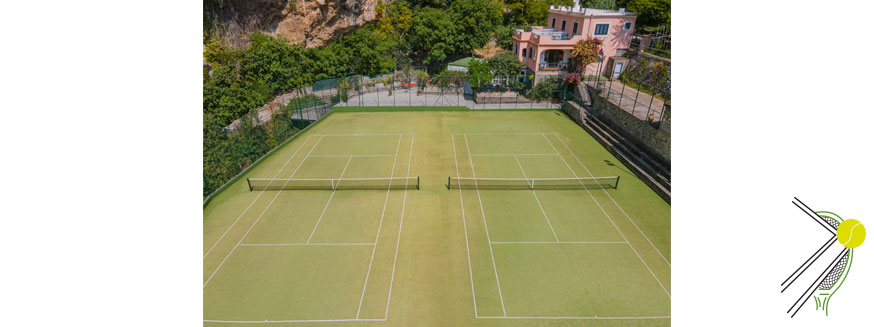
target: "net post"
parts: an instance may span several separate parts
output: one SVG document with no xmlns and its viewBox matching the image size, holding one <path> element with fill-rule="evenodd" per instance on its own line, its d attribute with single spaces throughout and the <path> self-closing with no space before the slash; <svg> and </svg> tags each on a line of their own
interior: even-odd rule
<svg viewBox="0 0 874 327">
<path fill-rule="evenodd" d="M 251 183 L 249 178 L 248 177 L 246 178 L 247 182 L 250 192 L 253 190 Z"/>
<path fill-rule="evenodd" d="M 616 183 L 615 181 L 614 189 L 618 189 L 618 186 L 619 180 L 621 176 L 617 176 Z"/>
<path fill-rule="evenodd" d="M 451 176 L 448 176 L 447 179 L 447 188 L 448 190 L 451 189 Z"/>
<path fill-rule="evenodd" d="M 417 178 L 417 182 L 416 185 L 418 191 L 420 188 L 420 176 L 415 177 Z"/>
</svg>

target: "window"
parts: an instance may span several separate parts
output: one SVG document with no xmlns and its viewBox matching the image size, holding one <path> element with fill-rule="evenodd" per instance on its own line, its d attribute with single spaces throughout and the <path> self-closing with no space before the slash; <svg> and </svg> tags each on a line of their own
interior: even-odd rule
<svg viewBox="0 0 874 327">
<path fill-rule="evenodd" d="M 561 26 L 561 30 L 564 31 L 566 27 L 566 20 L 563 20 Z"/>
<path fill-rule="evenodd" d="M 551 28 L 555 29 L 553 28 L 555 28 L 556 18 L 553 17 L 552 22 Z"/>
<path fill-rule="evenodd" d="M 515 45 L 515 43 L 513 47 L 514 53 L 514 55 L 518 55 L 518 45 Z"/>
<path fill-rule="evenodd" d="M 526 49 L 522 49 L 522 55 L 523 59 L 525 57 L 527 57 L 527 47 Z"/>
<path fill-rule="evenodd" d="M 604 36 L 608 34 L 609 26 L 609 24 L 605 23 L 603 24 L 597 24 L 595 25 L 594 34 L 596 36 Z"/>
<path fill-rule="evenodd" d="M 545 61 L 551 64 L 556 64 L 562 61 L 563 57 L 563 51 L 561 50 L 546 50 L 545 53 Z"/>
<path fill-rule="evenodd" d="M 631 21 L 626 21 L 624 24 L 623 29 L 626 30 L 632 30 L 633 24 L 633 22 Z"/>
<path fill-rule="evenodd" d="M 578 29 L 578 23 L 576 20 L 573 25 L 572 32 L 572 36 L 576 34 Z"/>
<path fill-rule="evenodd" d="M 622 56 L 627 53 L 628 49 L 617 49 L 616 52 L 616 56 Z"/>
</svg>

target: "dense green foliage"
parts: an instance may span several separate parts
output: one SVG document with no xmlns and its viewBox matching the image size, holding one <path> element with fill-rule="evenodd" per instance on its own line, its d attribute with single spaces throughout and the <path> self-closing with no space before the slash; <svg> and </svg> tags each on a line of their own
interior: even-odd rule
<svg viewBox="0 0 874 327">
<path fill-rule="evenodd" d="M 573 6 L 573 0 L 504 0 L 505 6 L 508 9 L 505 15 L 505 23 L 510 24 L 514 24 L 522 26 L 527 25 L 546 25 L 550 5 L 559 6 Z"/>
<path fill-rule="evenodd" d="M 493 78 L 493 74 L 492 74 L 488 63 L 483 61 L 477 60 L 472 60 L 468 65 L 467 79 L 471 87 L 476 88 L 484 87 L 490 83 Z"/>
<path fill-rule="evenodd" d="M 583 1 L 584 7 L 589 8 L 604 9 L 613 10 L 617 9 L 616 0 L 587 0 Z"/>
<path fill-rule="evenodd" d="M 256 33 L 249 37 L 249 45 L 240 49 L 230 48 L 217 39 L 219 0 L 206 0 L 204 4 L 204 61 L 208 64 L 203 73 L 204 193 L 209 193 L 270 149 L 250 143 L 256 140 L 272 139 L 264 146 L 271 146 L 292 134 L 290 129 L 279 127 L 268 131 L 259 123 L 248 123 L 234 132 L 226 132 L 224 128 L 270 101 L 276 96 L 311 85 L 318 80 L 354 75 L 374 75 L 411 70 L 412 63 L 425 65 L 429 74 L 417 70 L 417 84 L 421 90 L 427 83 L 454 87 L 461 78 L 458 73 L 444 72 L 446 62 L 470 55 L 473 49 L 481 48 L 492 39 L 502 48 L 509 49 L 512 45 L 513 29 L 534 25 L 545 25 L 550 5 L 571 6 L 573 0 L 401 0 L 377 4 L 378 22 L 364 26 L 324 47 L 307 49 L 282 38 L 276 38 Z M 670 0 L 584 0 L 586 6 L 600 8 L 624 7 L 638 14 L 638 25 L 642 27 L 663 26 L 670 23 Z M 522 65 L 514 55 L 507 53 L 487 60 L 471 62 L 467 78 L 475 88 L 488 87 L 494 75 L 517 75 Z M 552 98 L 549 84 L 531 91 L 538 98 Z M 345 100 L 355 85 L 350 84 L 330 102 Z M 516 83 L 512 78 L 498 84 Z M 289 104 L 294 111 L 297 104 Z"/>
<path fill-rule="evenodd" d="M 528 92 L 527 97 L 535 100 L 539 100 L 554 99 L 554 91 L 559 90 L 561 86 L 561 80 L 556 76 L 552 77 L 549 77 L 539 82 Z"/>
<path fill-rule="evenodd" d="M 511 52 L 506 52 L 487 59 L 487 62 L 493 74 L 500 76 L 518 75 L 524 64 Z"/>
<path fill-rule="evenodd" d="M 286 110 L 274 116 L 271 121 L 263 124 L 256 122 L 254 112 L 243 117 L 240 123 L 233 132 L 224 132 L 219 125 L 210 125 L 210 121 L 206 121 L 204 126 L 203 179 L 203 196 L 210 194 L 268 152 L 298 132 L 300 125 L 296 126 Z"/>
<path fill-rule="evenodd" d="M 571 51 L 571 59 L 574 63 L 577 71 L 585 71 L 585 67 L 592 63 L 597 62 L 599 55 L 603 55 L 603 51 L 601 47 L 603 41 L 596 38 L 592 39 L 582 40 L 576 43 Z"/>
<path fill-rule="evenodd" d="M 617 6 L 626 8 L 628 11 L 636 13 L 638 16 L 636 23 L 639 28 L 636 29 L 642 28 L 664 26 L 669 26 L 671 22 L 670 13 L 671 4 L 670 0 L 617 0 Z"/>
<path fill-rule="evenodd" d="M 632 60 L 622 72 L 618 79 L 627 85 L 644 90 L 650 91 L 654 90 L 657 95 L 664 99 L 670 100 L 670 65 L 660 61 L 652 63 L 646 59 Z"/>
</svg>

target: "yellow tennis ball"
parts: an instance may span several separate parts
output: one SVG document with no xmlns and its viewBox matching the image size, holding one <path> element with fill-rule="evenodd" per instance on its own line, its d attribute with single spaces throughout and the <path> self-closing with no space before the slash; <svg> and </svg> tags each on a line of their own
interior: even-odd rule
<svg viewBox="0 0 874 327">
<path fill-rule="evenodd" d="M 847 248 L 855 248 L 861 245 L 865 238 L 865 227 L 857 220 L 853 219 L 849 219 L 840 223 L 840 224 L 837 230 L 837 238 L 841 245 Z"/>
</svg>

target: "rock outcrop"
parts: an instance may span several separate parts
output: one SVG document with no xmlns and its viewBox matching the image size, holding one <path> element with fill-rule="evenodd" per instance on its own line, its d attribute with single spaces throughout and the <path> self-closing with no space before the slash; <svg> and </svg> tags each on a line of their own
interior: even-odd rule
<svg viewBox="0 0 874 327">
<path fill-rule="evenodd" d="M 217 30 L 227 44 L 236 47 L 245 46 L 248 42 L 248 35 L 255 31 L 274 36 L 281 36 L 295 43 L 304 43 L 307 48 L 323 46 L 365 24 L 376 20 L 375 6 L 380 2 L 387 3 L 391 0 L 225 0 L 219 0 L 216 17 L 222 26 Z"/>
</svg>

